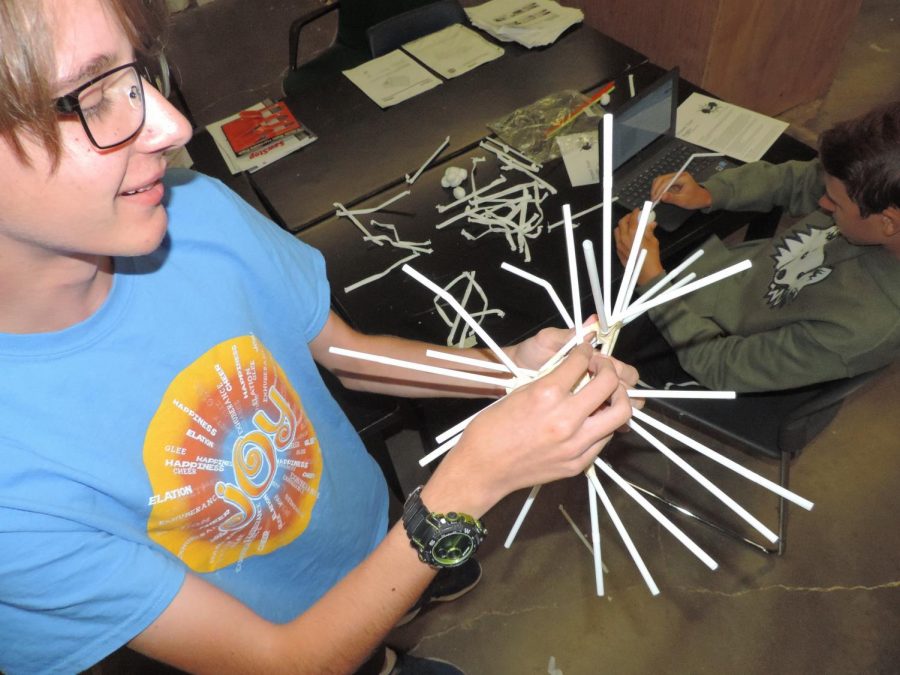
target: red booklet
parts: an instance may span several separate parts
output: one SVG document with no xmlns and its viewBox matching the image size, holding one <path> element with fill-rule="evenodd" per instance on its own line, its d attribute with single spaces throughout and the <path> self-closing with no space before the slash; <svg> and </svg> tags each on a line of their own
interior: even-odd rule
<svg viewBox="0 0 900 675">
<path fill-rule="evenodd" d="M 222 126 L 222 130 L 236 156 L 241 156 L 276 139 L 293 133 L 301 129 L 301 125 L 293 115 L 282 100 L 269 106 L 259 109 L 241 111 L 238 117 Z"/>
</svg>

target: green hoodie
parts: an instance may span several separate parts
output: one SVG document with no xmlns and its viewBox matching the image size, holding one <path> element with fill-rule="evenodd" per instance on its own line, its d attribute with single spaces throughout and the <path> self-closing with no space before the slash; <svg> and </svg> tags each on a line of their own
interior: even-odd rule
<svg viewBox="0 0 900 675">
<path fill-rule="evenodd" d="M 881 246 L 857 246 L 843 238 L 829 215 L 817 209 L 817 201 L 824 193 L 821 167 L 817 161 L 776 164 L 758 162 L 720 173 L 703 185 L 712 194 L 712 209 L 765 211 L 782 205 L 792 216 L 805 215 L 794 226 L 771 239 L 750 241 L 728 249 L 714 236 L 703 245 L 704 255 L 688 269 L 699 277 L 747 258 L 753 265 L 748 270 L 649 311 L 650 317 L 676 351 L 681 366 L 707 388 L 747 392 L 786 389 L 855 375 L 891 363 L 900 350 L 900 262 Z"/>
</svg>

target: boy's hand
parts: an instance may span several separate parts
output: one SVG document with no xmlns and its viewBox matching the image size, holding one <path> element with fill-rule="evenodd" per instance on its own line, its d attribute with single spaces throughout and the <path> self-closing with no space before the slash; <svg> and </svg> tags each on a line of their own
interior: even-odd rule
<svg viewBox="0 0 900 675">
<path fill-rule="evenodd" d="M 683 172 L 664 193 L 662 191 L 672 179 L 675 174 L 671 173 L 659 176 L 654 179 L 651 189 L 651 200 L 672 204 L 687 209 L 701 209 L 711 206 L 711 195 L 704 187 L 700 186 L 688 172 Z"/>
<path fill-rule="evenodd" d="M 641 244 L 642 248 L 647 249 L 647 255 L 638 277 L 638 285 L 646 283 L 661 274 L 665 271 L 661 263 L 658 240 L 654 234 L 656 222 L 649 222 L 645 230 Z M 635 209 L 620 220 L 614 232 L 617 255 L 622 265 L 626 265 L 637 231 L 640 214 L 640 209 Z"/>
<path fill-rule="evenodd" d="M 423 500 L 436 512 L 444 508 L 458 509 L 478 517 L 502 498 L 515 490 L 575 475 L 587 468 L 615 431 L 630 419 L 631 406 L 626 390 L 636 381 L 637 372 L 632 368 L 601 355 L 585 343 L 574 349 L 554 371 L 534 382 L 516 390 L 473 420 L 457 445 L 444 459 L 423 492 Z M 584 386 L 578 389 L 586 375 L 593 376 Z"/>
</svg>

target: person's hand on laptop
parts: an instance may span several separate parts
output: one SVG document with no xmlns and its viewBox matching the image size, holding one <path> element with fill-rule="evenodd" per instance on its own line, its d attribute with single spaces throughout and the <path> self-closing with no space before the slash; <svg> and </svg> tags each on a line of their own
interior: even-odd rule
<svg viewBox="0 0 900 675">
<path fill-rule="evenodd" d="M 660 260 L 659 242 L 654 233 L 656 222 L 654 221 L 647 224 L 641 244 L 647 251 L 647 255 L 638 277 L 638 285 L 643 285 L 665 272 Z M 624 267 L 626 264 L 636 235 L 641 209 L 636 209 L 620 219 L 614 233 L 617 256 Z"/>
<path fill-rule="evenodd" d="M 690 173 L 684 171 L 672 183 L 664 193 L 663 191 L 676 174 L 672 173 L 661 175 L 655 178 L 651 187 L 651 200 L 672 204 L 687 209 L 700 209 L 709 207 L 711 203 L 711 195 L 706 189 L 697 183 Z"/>
</svg>

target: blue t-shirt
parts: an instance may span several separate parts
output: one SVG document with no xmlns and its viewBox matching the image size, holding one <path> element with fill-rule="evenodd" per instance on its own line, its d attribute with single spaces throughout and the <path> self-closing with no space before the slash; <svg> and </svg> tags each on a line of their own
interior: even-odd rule
<svg viewBox="0 0 900 675">
<path fill-rule="evenodd" d="M 368 554 L 384 536 L 387 524 L 387 494 L 381 473 L 323 383 L 307 346 L 328 320 L 329 291 L 320 254 L 274 226 L 218 182 L 188 171 L 170 171 L 166 179 L 169 232 L 160 249 L 145 257 L 116 259 L 113 286 L 103 306 L 85 321 L 57 333 L 0 336 L 0 672 L 72 672 L 85 669 L 141 632 L 168 606 L 190 570 L 223 589 L 269 620 L 283 622 L 299 615 Z"/>
</svg>

